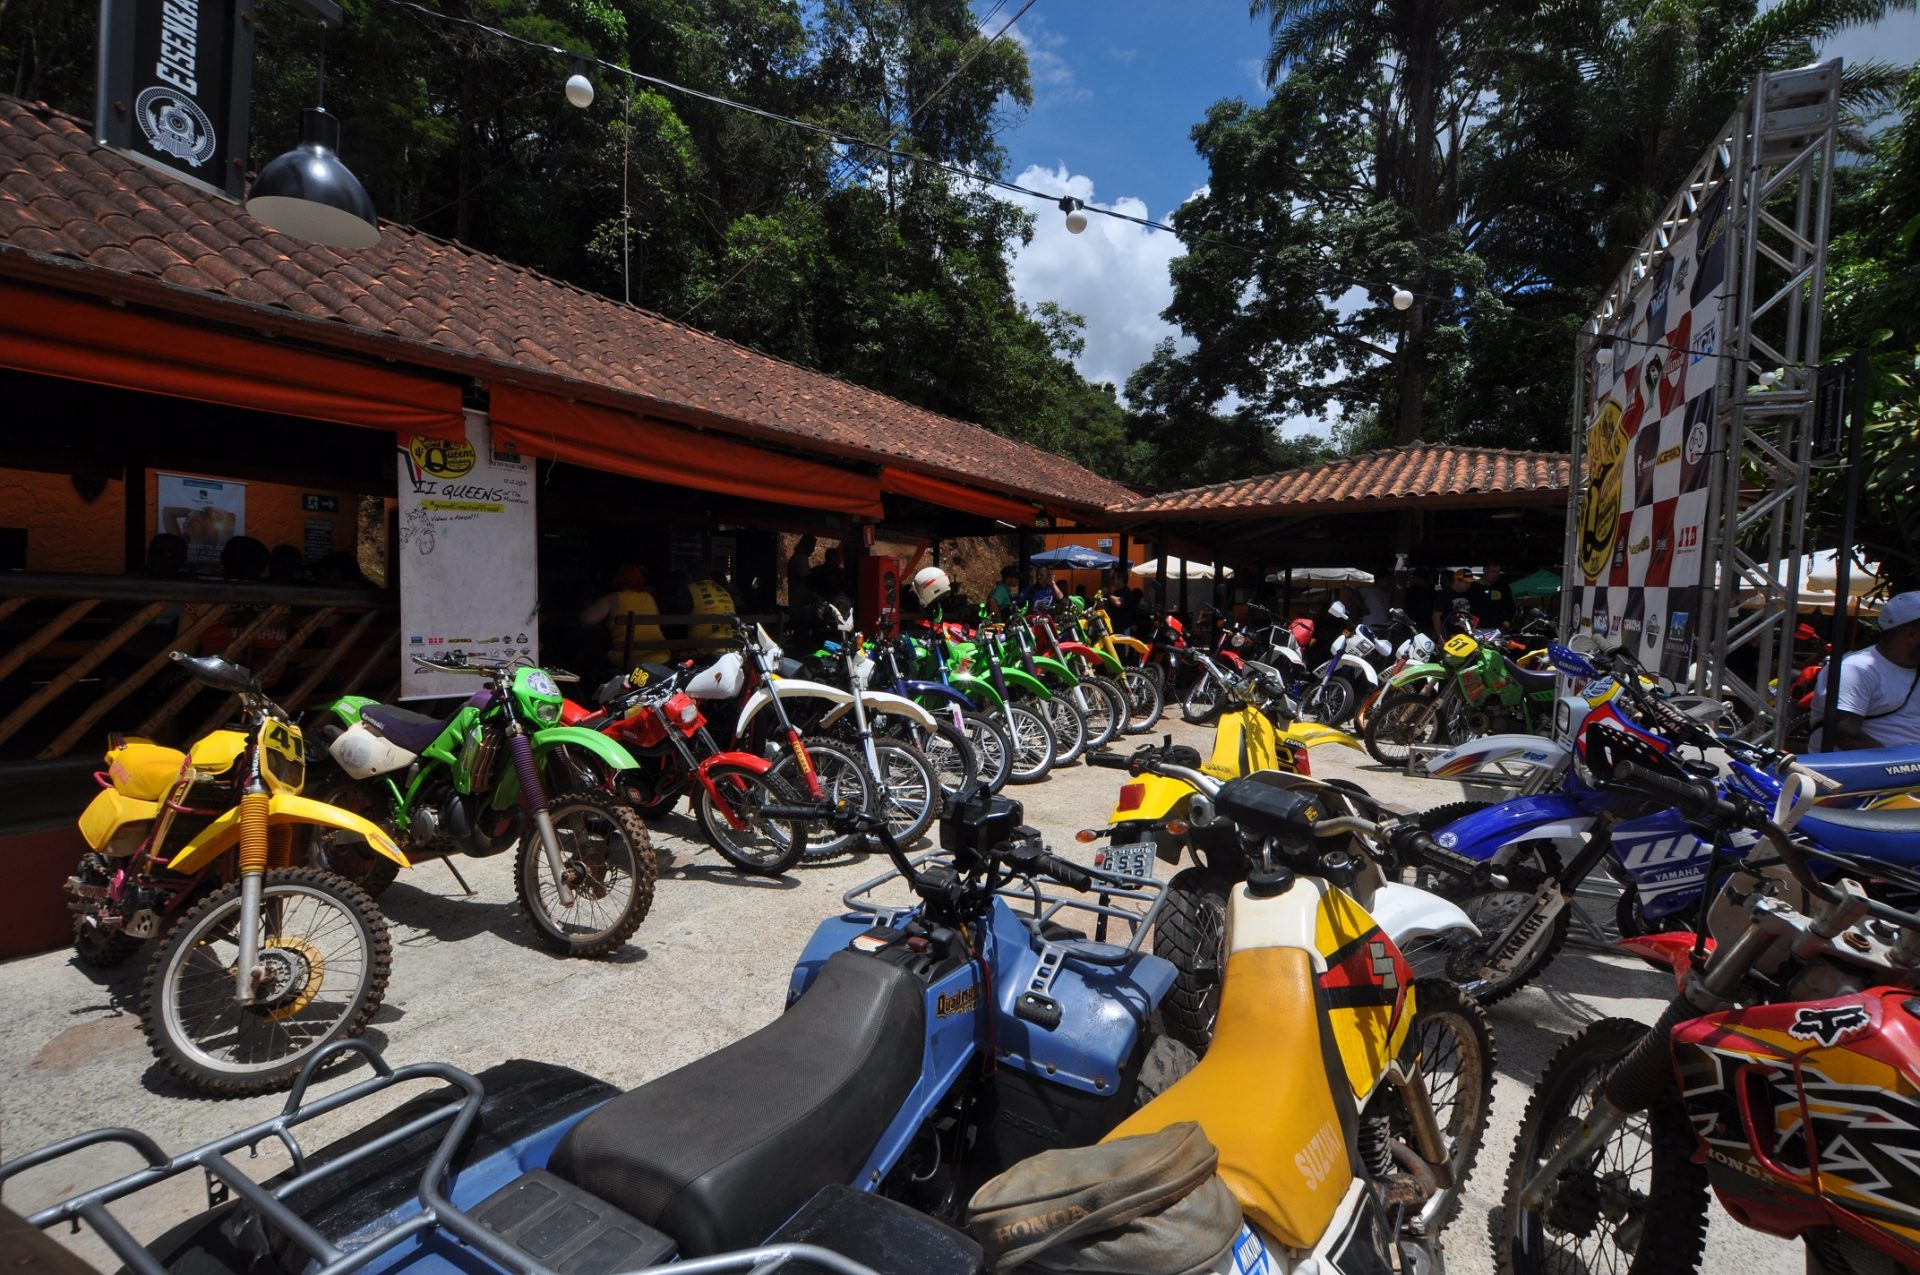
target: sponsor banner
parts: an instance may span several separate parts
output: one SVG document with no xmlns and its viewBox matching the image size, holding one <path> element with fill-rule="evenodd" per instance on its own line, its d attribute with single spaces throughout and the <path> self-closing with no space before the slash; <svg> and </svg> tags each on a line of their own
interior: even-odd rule
<svg viewBox="0 0 1920 1275">
<path fill-rule="evenodd" d="M 254 0 L 102 0 L 98 83 L 95 118 L 100 143 L 210 191 L 238 201 L 244 194 L 253 47 Z"/>
<path fill-rule="evenodd" d="M 1577 575 L 1574 603 L 1576 626 L 1612 643 L 1628 644 L 1645 665 L 1683 681 L 1693 660 L 1712 460 L 1719 447 L 1717 351 L 1727 290 L 1726 196 L 1723 182 L 1649 270 L 1622 314 L 1600 329 L 1614 339 L 1607 362 L 1592 361 L 1586 423 L 1586 476 L 1568 555 Z"/>
<path fill-rule="evenodd" d="M 472 694 L 481 688 L 471 675 L 438 673 L 415 665 L 413 655 L 442 657 L 457 650 L 470 657 L 539 659 L 534 464 L 529 458 L 493 452 L 485 413 L 468 411 L 465 442 L 416 437 L 404 438 L 399 451 L 399 531 L 402 700 Z"/>
</svg>

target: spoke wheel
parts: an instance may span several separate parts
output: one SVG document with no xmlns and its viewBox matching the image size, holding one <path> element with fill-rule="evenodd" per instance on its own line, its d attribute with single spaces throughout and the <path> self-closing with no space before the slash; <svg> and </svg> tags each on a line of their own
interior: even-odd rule
<svg viewBox="0 0 1920 1275">
<path fill-rule="evenodd" d="M 1057 693 L 1050 699 L 1038 702 L 1037 707 L 1048 722 L 1055 740 L 1055 766 L 1064 766 L 1076 761 L 1086 751 L 1088 740 L 1087 722 L 1067 693 Z"/>
<path fill-rule="evenodd" d="M 544 847 L 531 819 L 519 845 L 515 876 L 518 905 L 544 946 L 560 954 L 581 957 L 603 955 L 619 948 L 635 931 L 651 907 L 657 864 L 646 828 L 629 807 L 600 792 L 566 794 L 552 799 L 548 808 L 558 843 L 562 869 L 573 895 L 571 904 L 563 904 Z"/>
<path fill-rule="evenodd" d="M 811 735 L 802 741 L 822 791 L 822 799 L 836 810 L 864 810 L 872 808 L 875 788 L 862 760 L 843 742 Z M 823 824 L 809 827 L 805 858 L 809 860 L 843 854 L 854 848 L 857 837 L 853 832 L 835 832 Z M 790 789 L 803 805 L 815 801 L 790 747 L 783 744 L 769 774 Z"/>
<path fill-rule="evenodd" d="M 896 841 L 903 847 L 909 847 L 923 835 L 938 812 L 941 794 L 936 772 L 924 754 L 912 746 L 892 741 L 875 741 L 874 750 L 880 768 L 873 788 L 879 805 L 868 807 L 880 814 Z"/>
<path fill-rule="evenodd" d="M 1457 983 L 1474 985 L 1474 999 L 1483 1005 L 1493 1005 L 1522 988 L 1550 964 L 1567 939 L 1572 921 L 1572 904 L 1560 910 L 1547 934 L 1535 943 L 1531 953 L 1515 970 L 1496 980 L 1486 979 L 1484 962 L 1492 948 L 1532 906 L 1538 881 L 1534 873 L 1509 872 L 1509 885 L 1503 888 L 1490 884 L 1477 888 L 1458 878 L 1434 883 L 1433 890 L 1462 908 L 1480 931 L 1480 937 L 1456 950 L 1447 973 Z M 1561 871 L 1560 857 L 1550 842 L 1524 844 L 1511 863 L 1535 869 L 1539 875 L 1554 876 Z"/>
<path fill-rule="evenodd" d="M 951 797 L 980 778 L 980 760 L 973 743 L 966 732 L 954 724 L 945 712 L 936 712 L 934 730 L 926 731 L 916 727 L 914 733 L 920 750 L 934 770 L 943 796 Z"/>
<path fill-rule="evenodd" d="M 1220 704 L 1220 687 L 1212 676 L 1203 673 L 1189 688 L 1181 703 L 1181 713 L 1184 720 L 1191 724 L 1204 724 L 1217 714 Z"/>
<path fill-rule="evenodd" d="M 1057 761 L 1057 743 L 1051 726 L 1046 718 L 1024 705 L 1010 704 L 1001 719 L 1013 744 L 1013 758 L 1008 781 L 1018 784 L 1032 783 L 1045 779 Z"/>
<path fill-rule="evenodd" d="M 1152 730 L 1158 723 L 1164 712 L 1164 694 L 1161 680 L 1151 675 L 1153 671 L 1136 667 L 1127 669 L 1120 675 L 1120 683 L 1129 703 L 1125 732 L 1129 734 L 1138 734 Z"/>
<path fill-rule="evenodd" d="M 748 874 L 776 876 L 785 872 L 800 859 L 802 841 L 795 823 L 769 819 L 761 813 L 768 806 L 794 806 L 799 800 L 781 780 L 734 763 L 717 763 L 706 773 L 719 795 L 719 799 L 696 779 L 694 807 L 696 818 L 708 842 L 735 868 Z"/>
<path fill-rule="evenodd" d="M 1659 1275 L 1696 1270 L 1703 1254 L 1708 1205 L 1706 1168 L 1692 1161 L 1693 1137 L 1684 1111 L 1672 1093 L 1626 1121 L 1591 1156 L 1570 1166 L 1554 1183 L 1538 1211 L 1521 1206 L 1521 1190 L 1566 1139 L 1576 1135 L 1600 1082 L 1646 1033 L 1646 1025 L 1623 1019 L 1602 1019 L 1567 1041 L 1545 1069 L 1524 1117 L 1512 1160 L 1505 1201 L 1493 1238 L 1494 1258 L 1501 1275 Z"/>
<path fill-rule="evenodd" d="M 1401 767 L 1406 763 L 1414 746 L 1430 745 L 1438 739 L 1441 726 L 1441 710 L 1434 707 L 1431 697 L 1404 691 L 1389 691 L 1371 712 L 1363 739 L 1367 751 L 1376 761 L 1388 766 Z"/>
<path fill-rule="evenodd" d="M 241 914 L 241 884 L 236 880 L 206 896 L 175 925 L 154 955 L 143 980 L 141 1016 L 149 1044 L 166 1070 L 203 1092 L 226 1095 L 258 1094 L 291 1085 L 308 1056 L 330 1041 L 362 1032 L 383 998 L 390 966 L 390 940 L 384 919 L 367 893 L 341 878 L 310 868 L 268 870 L 262 879 L 256 988 L 252 1002 L 242 1006 L 234 994 Z"/>
<path fill-rule="evenodd" d="M 986 714 L 968 711 L 962 714 L 962 727 L 968 741 L 975 751 L 977 766 L 976 781 L 985 785 L 989 792 L 998 793 L 1010 779 L 1014 758 L 1014 744 L 1006 728 L 998 718 Z"/>
<path fill-rule="evenodd" d="M 307 860 L 310 866 L 341 876 L 375 898 L 396 879 L 401 865 L 374 850 L 361 835 L 348 829 L 316 824 L 310 826 L 307 839 Z M 380 825 L 387 812 L 381 796 L 367 785 L 350 780 L 338 772 L 318 785 L 309 785 L 309 796 Z"/>
<path fill-rule="evenodd" d="M 1381 1087 L 1378 1115 L 1385 1117 L 1396 1170 L 1413 1178 L 1423 1189 L 1426 1201 L 1408 1221 L 1417 1235 L 1436 1236 L 1458 1212 L 1484 1137 L 1493 1096 L 1496 1053 L 1492 1029 L 1485 1011 L 1448 982 L 1423 979 L 1414 986 L 1417 1007 L 1399 1062 L 1410 1072 L 1417 1069 L 1438 1126 L 1451 1176 L 1451 1186 L 1441 1190 L 1430 1166 L 1415 1149 L 1411 1119 L 1402 1090 L 1392 1084 Z"/>
</svg>

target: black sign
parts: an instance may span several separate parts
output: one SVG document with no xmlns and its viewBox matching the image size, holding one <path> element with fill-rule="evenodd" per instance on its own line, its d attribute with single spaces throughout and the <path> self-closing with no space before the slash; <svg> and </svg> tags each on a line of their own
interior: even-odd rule
<svg viewBox="0 0 1920 1275">
<path fill-rule="evenodd" d="M 253 0 L 102 0 L 96 128 L 101 143 L 216 193 L 238 200 L 244 192 L 253 43 Z"/>
<path fill-rule="evenodd" d="M 1813 458 L 1818 461 L 1832 460 L 1841 452 L 1846 435 L 1847 406 L 1851 388 L 1849 369 L 1843 366 L 1824 366 L 1819 369 L 1816 385 L 1816 406 L 1812 444 Z"/>
<path fill-rule="evenodd" d="M 339 505 L 337 496 L 311 493 L 303 493 L 303 508 L 304 512 L 333 513 L 338 512 Z"/>
</svg>

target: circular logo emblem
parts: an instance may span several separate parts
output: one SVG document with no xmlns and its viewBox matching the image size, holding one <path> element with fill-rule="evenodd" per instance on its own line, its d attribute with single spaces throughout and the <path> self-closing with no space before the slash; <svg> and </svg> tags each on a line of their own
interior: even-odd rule
<svg viewBox="0 0 1920 1275">
<path fill-rule="evenodd" d="M 1684 458 L 1688 465 L 1698 464 L 1705 455 L 1708 447 L 1708 430 L 1705 421 L 1697 421 L 1690 430 L 1685 443 Z"/>
<path fill-rule="evenodd" d="M 473 470 L 476 460 L 476 454 L 472 444 L 464 441 L 447 441 L 415 436 L 408 451 L 418 472 L 437 478 L 457 478 Z"/>
<path fill-rule="evenodd" d="M 154 85 L 140 92 L 135 99 L 134 113 L 144 135 L 154 149 L 197 167 L 205 164 L 212 158 L 216 149 L 216 135 L 211 121 L 197 103 L 174 88 Z"/>
</svg>

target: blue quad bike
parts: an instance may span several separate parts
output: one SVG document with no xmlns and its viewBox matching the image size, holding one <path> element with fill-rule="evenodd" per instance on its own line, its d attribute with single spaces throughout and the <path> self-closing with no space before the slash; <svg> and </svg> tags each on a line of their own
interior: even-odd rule
<svg viewBox="0 0 1920 1275">
<path fill-rule="evenodd" d="M 1577 745 L 1555 789 L 1496 803 L 1463 802 L 1437 808 L 1419 819 L 1448 857 L 1437 869 L 1431 862 L 1421 883 L 1459 904 L 1482 930 L 1482 942 L 1459 949 L 1447 975 L 1485 1005 L 1509 996 L 1544 971 L 1569 936 L 1573 895 L 1597 868 L 1623 886 L 1614 922 L 1624 937 L 1685 927 L 1758 838 L 1735 829 L 1722 838 L 1701 838 L 1680 813 L 1643 792 L 1597 782 L 1580 761 L 1598 730 L 1657 756 L 1679 758 L 1682 747 L 1723 755 L 1725 768 L 1703 758 L 1678 761 L 1695 778 L 1719 779 L 1726 789 L 1769 804 L 1780 794 L 1786 775 L 1809 771 L 1831 801 L 1905 788 L 1920 751 L 1908 748 L 1795 756 L 1711 730 L 1650 691 L 1643 670 L 1623 648 L 1604 655 L 1599 665 L 1556 645 L 1555 664 L 1575 677 L 1616 679 L 1621 693 L 1588 709 L 1589 692 L 1561 700 L 1587 711 L 1571 735 Z M 1860 862 L 1860 875 L 1871 876 L 1871 864 L 1920 867 L 1920 812 L 1820 805 L 1801 818 L 1796 833 L 1816 846 Z"/>
<path fill-rule="evenodd" d="M 309 1098 L 308 1085 L 335 1048 L 311 1060 L 279 1116 L 175 1159 L 124 1128 L 78 1136 L 0 1166 L 0 1181 L 98 1142 L 123 1142 L 149 1162 L 146 1169 L 28 1217 L 34 1227 L 84 1219 L 138 1272 L 491 1271 L 609 1275 L 674 1261 L 677 1273 L 759 1269 L 769 1246 L 800 1255 L 799 1271 L 975 1275 L 981 1254 L 968 1238 L 935 1218 L 955 1216 L 982 1181 L 1045 1149 L 1096 1143 L 1192 1060 L 1148 1027 L 1176 972 L 1141 946 L 1167 895 L 1151 878 L 1080 866 L 1047 853 L 1016 802 L 969 789 L 941 820 L 941 852 L 910 860 L 872 818 L 849 815 L 885 845 L 896 869 L 847 893 L 850 912 L 822 923 L 792 971 L 787 1012 L 764 1028 L 698 1061 L 627 1092 L 563 1066 L 514 1060 L 473 1076 L 442 1063 L 389 1067 L 364 1041 L 339 1042 L 369 1060 L 376 1074 L 337 1092 Z M 168 1176 L 205 1169 L 214 1203 L 209 1211 L 142 1249 L 106 1214 L 107 1203 Z M 296 1149 L 292 1131 L 307 1120 L 411 1081 L 441 1083 L 311 1157 Z M 261 1188 L 225 1156 L 266 1137 L 294 1148 L 294 1168 Z"/>
</svg>

